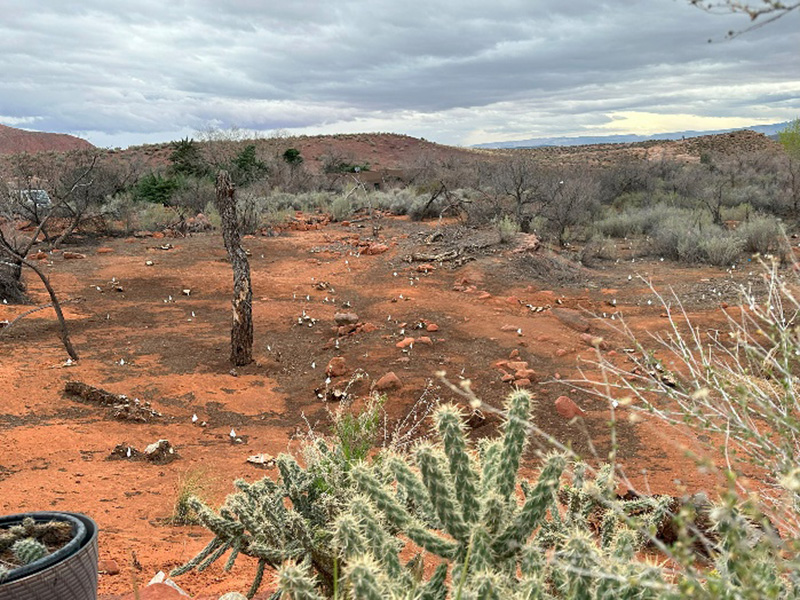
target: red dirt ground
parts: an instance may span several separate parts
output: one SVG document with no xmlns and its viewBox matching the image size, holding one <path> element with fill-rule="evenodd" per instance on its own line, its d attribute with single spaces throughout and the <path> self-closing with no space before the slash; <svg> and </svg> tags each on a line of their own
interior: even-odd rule
<svg viewBox="0 0 800 600">
<path fill-rule="evenodd" d="M 531 386 L 537 400 L 534 417 L 537 426 L 590 459 L 609 451 L 608 404 L 555 380 L 576 378 L 578 359 L 591 359 L 596 352 L 549 310 L 534 314 L 522 304 L 571 308 L 600 316 L 588 319 L 592 334 L 607 337 L 611 359 L 624 365 L 626 341 L 611 330 L 610 314 L 619 310 L 637 333 L 665 331 L 667 321 L 638 274 L 649 276 L 660 290 L 673 285 L 704 328 L 723 323 L 719 302 L 735 300 L 734 285 L 751 275 L 637 260 L 564 271 L 542 262 L 546 252 L 514 254 L 510 245 L 488 245 L 461 266 L 435 263 L 433 272 L 423 273 L 403 259 L 413 251 L 429 251 L 425 241 L 440 225 L 412 223 L 402 218 L 386 218 L 380 239 L 390 250 L 377 256 L 359 252 L 359 237 L 366 239 L 371 227 L 345 224 L 247 239 L 253 277 L 256 363 L 232 372 L 228 359 L 231 271 L 218 233 L 179 239 L 138 238 L 101 240 L 111 253 L 90 245 L 68 248 L 88 255 L 85 260 L 63 260 L 58 254 L 43 263 L 61 297 L 80 300 L 65 307 L 80 362 L 68 367 L 51 309 L 34 313 L 2 332 L 0 367 L 0 514 L 51 509 L 86 512 L 100 524 L 100 558 L 118 561 L 121 574 L 100 576 L 100 597 L 130 593 L 134 577 L 142 586 L 159 570 L 168 571 L 194 555 L 210 538 L 204 528 L 167 526 L 181 477 L 202 472 L 211 502 L 221 503 L 236 477 L 251 480 L 270 474 L 244 462 L 248 455 L 264 452 L 274 455 L 298 446 L 291 436 L 311 423 L 324 431 L 328 415 L 313 390 L 324 384 L 326 364 L 333 356 L 343 356 L 350 370 L 363 369 L 370 376 L 356 385 L 360 394 L 385 373 L 395 371 L 404 387 L 388 394 L 387 410 L 391 420 L 402 418 L 428 385 L 444 402 L 456 399 L 433 375 L 444 369 L 453 381 L 469 377 L 482 400 L 496 407 L 511 388 L 494 364 L 516 349 L 544 384 Z M 655 494 L 713 490 L 716 480 L 700 473 L 685 453 L 686 447 L 703 450 L 694 436 L 680 434 L 657 422 L 628 423 L 623 410 L 619 427 L 620 461 L 635 487 Z M 150 402 L 165 417 L 147 424 L 111 420 L 104 409 L 63 395 L 64 383 L 75 380 Z M 191 572 L 176 582 L 198 598 L 247 587 L 253 570 L 244 561 L 226 575 L 218 563 L 201 574 Z M 165 466 L 107 459 L 115 445 L 125 443 L 140 449 L 164 437 L 175 446 L 180 458 Z M 338 350 L 324 345 L 337 334 L 333 316 L 345 303 L 376 330 L 341 337 Z M 553 401 L 566 392 L 587 412 L 586 417 L 570 423 L 555 411 Z M 395 345 L 407 335 L 432 337 L 432 345 L 417 343 L 406 353 Z M 28 307 L 0 305 L 0 320 L 12 319 Z M 35 302 L 48 301 L 36 280 L 26 279 Z M 492 434 L 497 419 L 491 417 L 473 435 Z M 437 323 L 439 330 L 429 334 L 413 327 L 423 321 Z M 229 442 L 231 427 L 247 441 L 241 445 Z M 453 224 L 444 226 L 444 238 L 458 241 Z M 319 321 L 298 323 L 304 312 Z M 208 427 L 192 424 L 193 413 Z M 132 567 L 132 552 L 142 568 Z M 159 250 L 166 241 L 175 248 Z"/>
</svg>

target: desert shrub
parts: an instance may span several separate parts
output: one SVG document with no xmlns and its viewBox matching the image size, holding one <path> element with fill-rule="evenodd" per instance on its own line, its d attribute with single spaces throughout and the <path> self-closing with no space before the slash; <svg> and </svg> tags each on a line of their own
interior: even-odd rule
<svg viewBox="0 0 800 600">
<path fill-rule="evenodd" d="M 585 266 L 591 267 L 596 260 L 614 260 L 620 257 L 617 248 L 617 244 L 611 239 L 598 235 L 596 235 L 589 239 L 580 252 L 579 261 Z"/>
<path fill-rule="evenodd" d="M 520 230 L 520 226 L 512 216 L 508 215 L 504 215 L 503 217 L 495 219 L 494 226 L 500 237 L 501 242 L 505 243 L 511 240 Z"/>
<path fill-rule="evenodd" d="M 736 262 L 742 252 L 745 245 L 744 241 L 734 233 L 728 233 L 724 232 L 717 235 L 703 238 L 700 243 L 700 250 L 705 261 L 712 265 L 723 267 L 728 267 Z"/>
<path fill-rule="evenodd" d="M 744 250 L 751 253 L 772 254 L 778 254 L 785 244 L 785 235 L 779 221 L 773 217 L 755 217 L 746 222 L 739 225 L 736 230 L 737 235 L 743 240 Z"/>
<path fill-rule="evenodd" d="M 351 196 L 343 195 L 338 195 L 332 202 L 330 206 L 331 215 L 334 221 L 344 221 L 351 217 L 359 208 L 356 203 L 356 199 Z"/>
<path fill-rule="evenodd" d="M 139 179 L 133 189 L 134 198 L 137 200 L 150 203 L 165 205 L 169 203 L 173 195 L 181 186 L 179 178 L 165 177 L 157 173 L 150 172 Z"/>
<path fill-rule="evenodd" d="M 189 501 L 191 497 L 204 498 L 208 485 L 208 475 L 203 469 L 195 469 L 184 473 L 179 477 L 176 483 L 176 497 L 174 502 L 172 515 L 168 518 L 168 522 L 173 525 L 195 525 L 199 523 L 198 519 Z"/>
<path fill-rule="evenodd" d="M 174 210 L 166 206 L 160 204 L 142 203 L 137 203 L 137 208 L 134 217 L 134 222 L 137 229 L 148 231 L 157 231 L 165 228 L 176 221 L 176 214 Z"/>
</svg>

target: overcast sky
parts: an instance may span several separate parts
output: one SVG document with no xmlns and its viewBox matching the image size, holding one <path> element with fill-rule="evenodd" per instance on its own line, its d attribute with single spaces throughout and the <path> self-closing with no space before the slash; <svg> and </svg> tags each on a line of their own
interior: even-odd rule
<svg viewBox="0 0 800 600">
<path fill-rule="evenodd" d="M 746 16 L 712 16 L 688 5 L 687 0 L 370 0 L 269 1 L 259 0 L 0 0 L 0 124 L 79 135 L 102 147 L 174 140 L 210 127 L 309 134 L 372 131 L 398 132 L 456 145 L 558 135 L 593 135 L 713 129 L 779 122 L 800 117 L 800 11 L 731 41 L 722 41 L 727 30 L 748 27 Z"/>
</svg>

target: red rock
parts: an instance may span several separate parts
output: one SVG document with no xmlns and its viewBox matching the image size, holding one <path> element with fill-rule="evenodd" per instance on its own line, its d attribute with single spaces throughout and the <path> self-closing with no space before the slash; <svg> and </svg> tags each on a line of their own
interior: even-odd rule
<svg viewBox="0 0 800 600">
<path fill-rule="evenodd" d="M 520 354 L 518 349 L 513 349 L 510 353 L 509 358 L 511 359 L 515 359 L 519 358 Z"/>
<path fill-rule="evenodd" d="M 433 345 L 433 342 L 431 338 L 427 336 L 422 336 L 417 339 L 417 343 L 428 345 Z"/>
<path fill-rule="evenodd" d="M 514 384 L 518 387 L 527 387 L 531 385 L 531 381 L 529 379 L 525 378 L 515 379 Z"/>
<path fill-rule="evenodd" d="M 112 248 L 106 247 L 100 247 L 96 249 L 96 253 L 99 254 L 106 254 L 113 253 L 116 251 Z"/>
<path fill-rule="evenodd" d="M 572 419 L 578 416 L 585 416 L 585 412 L 572 400 L 566 396 L 560 396 L 555 401 L 554 405 L 559 415 L 566 419 Z"/>
<path fill-rule="evenodd" d="M 434 266 L 427 263 L 417 265 L 416 270 L 418 272 L 427 273 L 435 271 L 435 267 Z"/>
<path fill-rule="evenodd" d="M 361 331 L 362 331 L 366 333 L 371 333 L 377 330 L 378 328 L 377 326 L 372 323 L 368 322 L 365 322 L 361 327 Z"/>
<path fill-rule="evenodd" d="M 118 600 L 187 600 L 188 597 L 169 585 L 162 583 L 156 583 L 138 590 L 138 592 L 131 592 Z"/>
<path fill-rule="evenodd" d="M 337 377 L 345 375 L 348 371 L 344 357 L 333 357 L 329 362 L 326 368 L 326 374 L 332 377 Z"/>
<path fill-rule="evenodd" d="M 68 251 L 64 251 L 63 256 L 65 260 L 70 260 L 85 259 L 86 255 L 80 253 Z"/>
<path fill-rule="evenodd" d="M 160 239 L 165 237 L 164 233 L 162 232 L 153 232 L 151 237 L 156 239 Z"/>
<path fill-rule="evenodd" d="M 343 337 L 348 335 L 356 331 L 357 325 L 352 324 L 350 325 L 344 325 L 337 328 L 337 333 L 338 337 Z"/>
<path fill-rule="evenodd" d="M 595 347 L 601 350 L 608 350 L 608 345 L 602 337 L 597 336 L 593 336 L 587 333 L 583 333 L 580 337 L 583 342 L 592 347 Z"/>
<path fill-rule="evenodd" d="M 501 369 L 501 370 L 507 367 L 508 365 L 508 361 L 506 360 L 499 360 L 495 362 L 491 365 L 495 368 Z"/>
<path fill-rule="evenodd" d="M 563 348 L 560 348 L 556 350 L 555 353 L 557 356 L 562 357 L 568 354 L 568 352 L 567 350 Z"/>
<path fill-rule="evenodd" d="M 381 254 L 389 250 L 389 248 L 386 244 L 375 243 L 370 245 L 364 250 L 364 254 L 369 255 L 374 255 Z"/>
<path fill-rule="evenodd" d="M 501 326 L 500 330 L 506 332 L 516 331 L 520 328 L 518 326 L 509 324 L 506 324 Z"/>
<path fill-rule="evenodd" d="M 103 559 L 98 561 L 98 572 L 110 575 L 115 575 L 119 573 L 120 569 L 118 564 L 115 560 L 111 559 Z"/>
<path fill-rule="evenodd" d="M 578 311 L 572 309 L 560 308 L 554 308 L 550 311 L 558 320 L 571 329 L 581 332 L 588 332 L 590 328 L 588 321 L 582 317 Z"/>
<path fill-rule="evenodd" d="M 556 380 L 560 380 L 561 378 L 561 374 L 557 372 L 555 374 L 554 372 L 554 377 Z"/>
<path fill-rule="evenodd" d="M 535 371 L 531 369 L 520 369 L 515 372 L 514 377 L 517 379 L 526 379 L 530 381 L 537 381 L 538 379 L 537 375 Z"/>
<path fill-rule="evenodd" d="M 489 293 L 484 291 L 485 292 L 481 292 L 478 296 L 478 299 L 484 300 L 482 299 L 488 299 L 492 297 L 493 296 Z"/>
<path fill-rule="evenodd" d="M 376 388 L 380 391 L 384 391 L 402 388 L 402 383 L 394 372 L 388 372 L 378 380 L 376 384 Z"/>
<path fill-rule="evenodd" d="M 508 296 L 510 297 L 506 298 L 506 302 L 513 305 L 517 305 L 520 304 L 520 299 L 515 296 Z"/>
<path fill-rule="evenodd" d="M 396 347 L 399 348 L 406 348 L 412 346 L 415 341 L 414 338 L 408 337 L 407 337 L 402 340 L 403 341 L 397 342 Z"/>
<path fill-rule="evenodd" d="M 507 365 L 509 369 L 514 370 L 526 369 L 530 366 L 527 361 L 508 361 Z"/>
<path fill-rule="evenodd" d="M 428 323 L 426 327 L 426 331 L 429 332 L 436 332 L 440 330 L 439 326 L 435 323 Z"/>
<path fill-rule="evenodd" d="M 48 258 L 48 254 L 46 252 L 40 251 L 34 254 L 29 256 L 28 258 L 32 260 L 44 260 Z"/>
<path fill-rule="evenodd" d="M 329 338 L 327 342 L 321 347 L 326 350 L 334 348 L 336 343 L 336 338 Z"/>
</svg>

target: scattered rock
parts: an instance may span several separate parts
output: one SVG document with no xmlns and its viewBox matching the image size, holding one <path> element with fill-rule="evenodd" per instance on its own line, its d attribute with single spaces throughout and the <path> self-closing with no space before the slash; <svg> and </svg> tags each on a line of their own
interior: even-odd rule
<svg viewBox="0 0 800 600">
<path fill-rule="evenodd" d="M 115 560 L 111 559 L 103 559 L 98 561 L 98 573 L 110 575 L 115 575 L 119 573 L 120 569 L 118 564 Z"/>
<path fill-rule="evenodd" d="M 492 296 L 489 292 L 483 291 L 485 292 L 482 292 L 478 295 L 478 299 L 484 300 L 486 299 L 490 299 Z"/>
<path fill-rule="evenodd" d="M 63 258 L 66 260 L 74 260 L 85 259 L 87 255 L 79 253 L 68 251 L 63 251 Z"/>
<path fill-rule="evenodd" d="M 535 371 L 531 369 L 524 368 L 522 369 L 518 369 L 513 376 L 517 379 L 526 379 L 531 382 L 538 381 L 538 377 Z"/>
<path fill-rule="evenodd" d="M 520 354 L 518 349 L 514 349 L 510 352 L 509 357 L 509 359 L 516 359 L 520 357 Z"/>
<path fill-rule="evenodd" d="M 560 396 L 555 401 L 554 405 L 559 415 L 566 419 L 572 419 L 578 416 L 585 416 L 585 411 L 578 406 L 573 400 L 566 396 Z"/>
<path fill-rule="evenodd" d="M 514 381 L 514 385 L 518 387 L 527 387 L 531 385 L 531 381 L 529 379 L 525 378 L 521 378 L 519 379 L 515 379 Z"/>
<path fill-rule="evenodd" d="M 597 348 L 601 350 L 608 350 L 609 346 L 602 337 L 597 336 L 593 336 L 587 333 L 585 333 L 580 336 L 581 340 L 589 346 Z"/>
<path fill-rule="evenodd" d="M 178 458 L 174 448 L 168 440 L 164 439 L 161 439 L 147 446 L 143 452 L 143 455 L 146 460 L 155 464 L 167 464 Z"/>
<path fill-rule="evenodd" d="M 359 330 L 365 333 L 371 333 L 377 330 L 378 328 L 377 326 L 372 323 L 368 322 L 367 322 L 363 324 L 362 324 Z"/>
<path fill-rule="evenodd" d="M 435 271 L 435 267 L 432 265 L 428 263 L 424 263 L 417 266 L 415 270 L 422 273 L 427 273 Z"/>
<path fill-rule="evenodd" d="M 503 371 L 501 377 L 501 381 L 505 383 L 509 383 L 514 381 L 514 376 L 507 372 Z"/>
<path fill-rule="evenodd" d="M 145 265 L 150 267 L 155 265 L 154 261 L 150 260 L 146 260 L 148 261 L 145 261 Z"/>
<path fill-rule="evenodd" d="M 415 339 L 410 337 L 405 337 L 404 339 L 399 342 L 397 342 L 396 347 L 402 349 L 407 348 L 413 346 Z"/>
<path fill-rule="evenodd" d="M 558 320 L 568 327 L 576 331 L 583 332 L 588 332 L 590 329 L 590 324 L 579 312 L 573 309 L 561 308 L 552 308 L 551 312 Z"/>
<path fill-rule="evenodd" d="M 252 455 L 247 458 L 246 462 L 260 468 L 266 469 L 275 467 L 275 459 L 272 455 L 265 453 L 259 453 L 261 454 Z"/>
<path fill-rule="evenodd" d="M 147 586 L 120 598 L 120 600 L 186 600 L 189 596 L 164 583 L 155 583 Z"/>
<path fill-rule="evenodd" d="M 426 326 L 426 331 L 429 332 L 436 332 L 440 330 L 439 326 L 435 323 L 428 323 Z"/>
<path fill-rule="evenodd" d="M 541 247 L 541 243 L 538 237 L 534 234 L 517 234 L 518 243 L 513 252 L 518 253 L 535 252 Z"/>
<path fill-rule="evenodd" d="M 112 248 L 108 247 L 100 247 L 96 249 L 96 253 L 99 254 L 106 254 L 113 253 L 116 251 Z"/>
<path fill-rule="evenodd" d="M 47 259 L 49 255 L 45 252 L 41 251 L 39 251 L 27 257 L 31 260 L 43 260 Z"/>
<path fill-rule="evenodd" d="M 506 361 L 506 366 L 511 370 L 518 371 L 516 370 L 528 369 L 529 365 L 527 361 Z"/>
<path fill-rule="evenodd" d="M 422 336 L 416 339 L 416 341 L 421 344 L 428 345 L 433 345 L 433 342 L 431 338 L 427 336 Z"/>
<path fill-rule="evenodd" d="M 348 370 L 345 359 L 344 357 L 335 357 L 331 359 L 326 368 L 326 374 L 331 377 L 338 377 L 342 376 L 346 374 Z"/>
<path fill-rule="evenodd" d="M 367 255 L 376 255 L 384 253 L 390 249 L 387 245 L 379 243 L 372 243 L 364 249 L 363 253 Z"/>
<path fill-rule="evenodd" d="M 340 326 L 347 325 L 354 325 L 358 323 L 359 319 L 358 315 L 355 313 L 334 313 L 334 319 L 335 323 Z"/>
<path fill-rule="evenodd" d="M 402 382 L 394 372 L 388 372 L 377 381 L 376 385 L 376 389 L 380 391 L 385 391 L 402 388 Z"/>
<path fill-rule="evenodd" d="M 117 444 L 109 455 L 108 460 L 137 460 L 141 458 L 141 453 L 134 447 L 129 445 L 125 442 Z"/>
<path fill-rule="evenodd" d="M 563 348 L 558 348 L 555 353 L 558 357 L 562 357 L 567 355 L 569 351 Z"/>
<path fill-rule="evenodd" d="M 501 326 L 500 330 L 504 332 L 509 332 L 516 331 L 520 328 L 518 326 L 509 324 L 506 324 Z"/>
</svg>

